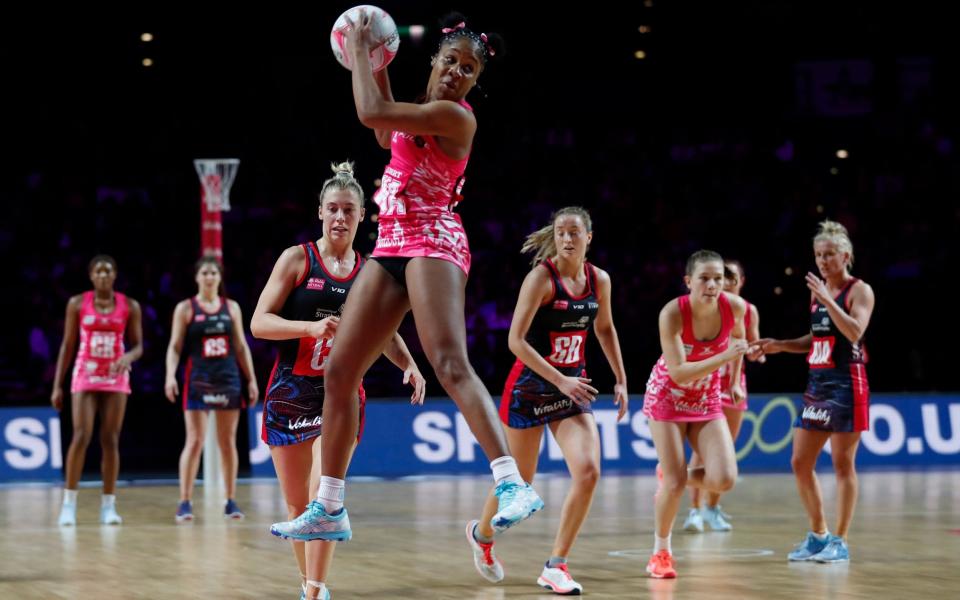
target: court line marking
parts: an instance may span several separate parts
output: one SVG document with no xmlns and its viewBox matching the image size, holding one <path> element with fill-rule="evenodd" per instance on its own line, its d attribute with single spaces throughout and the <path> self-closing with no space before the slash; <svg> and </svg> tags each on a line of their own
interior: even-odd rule
<svg viewBox="0 0 960 600">
<path fill-rule="evenodd" d="M 763 548 L 734 548 L 712 549 L 692 549 L 688 548 L 678 553 L 673 553 L 674 558 L 680 559 L 689 557 L 698 560 L 720 560 L 744 558 L 752 558 L 775 555 L 775 550 Z M 648 547 L 643 549 L 628 549 L 611 551 L 607 554 L 612 557 L 647 560 L 652 552 Z"/>
</svg>

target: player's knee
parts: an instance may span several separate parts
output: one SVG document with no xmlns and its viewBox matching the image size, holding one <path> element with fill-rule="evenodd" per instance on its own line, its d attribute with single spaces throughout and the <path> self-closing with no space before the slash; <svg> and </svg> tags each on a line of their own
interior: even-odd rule
<svg viewBox="0 0 960 600">
<path fill-rule="evenodd" d="M 856 478 L 856 471 L 854 462 L 850 460 L 834 460 L 834 469 L 837 480 L 847 480 Z"/>
<path fill-rule="evenodd" d="M 809 476 L 813 474 L 816 460 L 811 460 L 805 457 L 799 456 L 793 456 L 791 459 L 791 467 L 794 473 L 799 476 Z"/>
<path fill-rule="evenodd" d="M 571 472 L 571 475 L 577 485 L 582 487 L 591 489 L 595 488 L 599 480 L 601 472 L 600 464 L 590 461 L 579 465 Z"/>
<path fill-rule="evenodd" d="M 704 481 L 704 486 L 711 491 L 719 493 L 727 492 L 735 486 L 737 474 L 736 469 L 724 469 L 718 473 L 710 474 Z"/>
<path fill-rule="evenodd" d="M 101 431 L 100 436 L 100 440 L 101 448 L 105 451 L 117 451 L 119 448 L 119 432 L 111 431 Z"/>
<path fill-rule="evenodd" d="M 71 443 L 74 446 L 82 449 L 88 446 L 92 437 L 92 432 L 83 428 L 74 428 Z"/>
<path fill-rule="evenodd" d="M 459 387 L 463 383 L 469 380 L 472 376 L 473 372 L 465 356 L 460 353 L 442 353 L 431 360 L 431 364 L 438 379 L 442 386 L 447 390 Z"/>
<path fill-rule="evenodd" d="M 685 470 L 672 475 L 665 473 L 662 484 L 662 492 L 672 496 L 682 496 L 687 486 L 687 474 Z"/>
<path fill-rule="evenodd" d="M 231 433 L 227 433 L 218 436 L 218 444 L 221 454 L 228 452 L 233 452 L 235 448 L 235 434 Z"/>
<path fill-rule="evenodd" d="M 190 455 L 197 456 L 201 453 L 203 446 L 203 439 L 198 436 L 189 436 L 185 443 L 185 449 Z"/>
<path fill-rule="evenodd" d="M 360 381 L 353 381 L 352 374 L 345 369 L 329 368 L 325 370 L 324 377 L 324 384 L 325 398 L 333 398 L 350 397 L 359 387 Z"/>
</svg>

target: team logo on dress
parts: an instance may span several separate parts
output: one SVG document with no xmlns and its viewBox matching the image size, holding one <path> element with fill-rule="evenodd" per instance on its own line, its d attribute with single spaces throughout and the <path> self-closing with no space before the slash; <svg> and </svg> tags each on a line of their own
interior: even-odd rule
<svg viewBox="0 0 960 600">
<path fill-rule="evenodd" d="M 566 322 L 562 323 L 561 328 L 574 327 L 585 328 L 588 324 L 590 320 L 589 316 L 583 315 L 578 321 Z"/>
<path fill-rule="evenodd" d="M 224 394 L 203 394 L 202 399 L 203 403 L 207 404 L 211 404 L 221 406 L 225 406 L 229 405 L 229 398 Z"/>
<path fill-rule="evenodd" d="M 206 319 L 206 315 L 204 314 L 198 314 L 194 316 L 194 322 L 204 322 Z"/>
<path fill-rule="evenodd" d="M 316 416 L 312 419 L 300 415 L 295 421 L 288 420 L 288 430 L 294 431 L 305 428 L 311 428 L 319 426 L 322 424 L 322 416 Z"/>
<path fill-rule="evenodd" d="M 706 396 L 702 396 L 699 400 L 699 402 L 694 402 L 686 400 L 678 400 L 674 402 L 674 409 L 678 412 L 690 413 L 702 415 L 709 413 L 709 407 L 706 403 L 708 399 Z"/>
<path fill-rule="evenodd" d="M 829 411 L 825 408 L 817 408 L 814 406 L 806 406 L 802 413 L 802 419 L 807 421 L 820 422 L 825 426 L 829 425 L 831 418 Z"/>
<path fill-rule="evenodd" d="M 565 310 L 568 308 L 569 304 L 567 300 L 555 300 L 553 304 L 553 309 L 558 310 Z"/>
<path fill-rule="evenodd" d="M 87 326 L 92 325 L 96 322 L 96 317 L 93 315 L 87 315 L 83 317 L 82 324 Z"/>
<path fill-rule="evenodd" d="M 321 278 L 312 277 L 308 279 L 306 287 L 307 290 L 323 290 L 325 286 L 325 280 Z"/>
<path fill-rule="evenodd" d="M 552 403 L 533 408 L 535 416 L 539 417 L 560 410 L 570 408 L 572 405 L 572 401 L 565 397 L 564 399 L 558 400 Z"/>
</svg>

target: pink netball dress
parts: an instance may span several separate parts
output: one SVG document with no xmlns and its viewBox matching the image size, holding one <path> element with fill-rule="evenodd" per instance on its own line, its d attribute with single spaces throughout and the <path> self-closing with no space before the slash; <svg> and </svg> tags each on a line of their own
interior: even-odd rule
<svg viewBox="0 0 960 600">
<path fill-rule="evenodd" d="M 121 373 L 111 374 L 109 370 L 111 364 L 122 356 L 125 350 L 123 340 L 129 314 L 129 306 L 125 295 L 115 291 L 115 306 L 111 313 L 101 313 L 96 310 L 94 303 L 94 292 L 88 291 L 83 294 L 82 305 L 79 312 L 80 342 L 72 376 L 71 393 L 91 391 L 130 393 L 129 373 L 125 371 Z"/>
<path fill-rule="evenodd" d="M 724 417 L 721 406 L 721 377 L 718 369 L 693 382 L 682 385 L 675 383 L 670 376 L 662 354 L 654 367 L 647 383 L 644 399 L 643 412 L 648 418 L 658 421 L 684 422 L 713 420 Z M 717 298 L 722 320 L 720 333 L 710 341 L 699 341 L 694 337 L 689 295 L 678 297 L 683 323 L 682 337 L 687 362 L 695 362 L 707 359 L 726 350 L 729 345 L 730 335 L 734 325 L 733 311 L 724 293 Z"/>
<path fill-rule="evenodd" d="M 470 155 L 457 161 L 445 155 L 433 136 L 417 136 L 395 130 L 391 137 L 391 160 L 384 172 L 381 186 L 374 197 L 379 209 L 379 231 L 373 257 L 432 257 L 452 262 L 468 274 L 471 258 L 467 238 L 460 216 L 452 211 L 462 198 L 460 194 L 464 181 L 464 173 Z M 460 101 L 461 105 L 472 111 L 471 107 L 464 101 Z"/>
</svg>

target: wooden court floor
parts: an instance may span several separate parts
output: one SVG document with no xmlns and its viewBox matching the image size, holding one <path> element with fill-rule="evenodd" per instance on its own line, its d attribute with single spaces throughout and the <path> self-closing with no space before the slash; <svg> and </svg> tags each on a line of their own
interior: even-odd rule
<svg viewBox="0 0 960 600">
<path fill-rule="evenodd" d="M 861 494 L 850 538 L 852 561 L 848 565 L 788 564 L 785 553 L 804 536 L 806 526 L 790 475 L 744 475 L 723 506 L 733 517 L 733 533 L 686 534 L 676 529 L 673 544 L 680 578 L 673 581 L 653 581 L 642 572 L 652 546 L 653 476 L 607 476 L 602 480 L 590 516 L 570 557 L 570 569 L 591 598 L 715 599 L 862 598 L 960 598 L 960 471 L 860 473 Z M 287 544 L 267 533 L 270 523 L 283 517 L 281 495 L 273 482 L 240 485 L 238 498 L 248 517 L 242 522 L 223 522 L 217 491 L 198 489 L 193 524 L 175 525 L 172 518 L 177 498 L 175 486 L 132 486 L 119 489 L 118 510 L 126 521 L 119 528 L 97 525 L 99 489 L 81 489 L 77 528 L 60 529 L 55 525 L 61 491 L 46 487 L 7 487 L 0 490 L 0 599 L 296 599 L 299 594 L 297 571 Z M 546 510 L 498 539 L 498 553 L 506 565 L 506 580 L 498 585 L 488 584 L 475 573 L 463 533 L 465 521 L 477 515 L 490 481 L 485 478 L 352 482 L 347 493 L 355 539 L 339 547 L 329 584 L 334 598 L 430 598 L 484 600 L 554 597 L 534 583 L 550 550 L 568 480 L 564 477 L 543 477 L 536 483 L 547 504 Z M 829 472 L 820 476 L 832 519 L 834 488 Z"/>
</svg>

